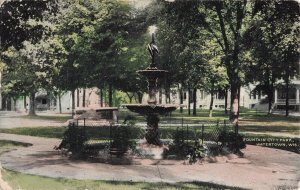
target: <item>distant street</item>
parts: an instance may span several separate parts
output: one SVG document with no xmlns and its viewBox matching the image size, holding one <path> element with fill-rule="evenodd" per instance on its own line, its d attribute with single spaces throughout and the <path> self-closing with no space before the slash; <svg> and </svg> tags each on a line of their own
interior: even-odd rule
<svg viewBox="0 0 300 190">
<path fill-rule="evenodd" d="M 25 115 L 27 114 L 23 113 L 14 112 L 4 111 L 0 111 L 0 128 L 9 128 L 28 127 L 37 127 L 58 126 L 62 126 L 63 123 L 61 122 L 49 120 L 39 119 L 34 119 L 26 118 Z"/>
</svg>

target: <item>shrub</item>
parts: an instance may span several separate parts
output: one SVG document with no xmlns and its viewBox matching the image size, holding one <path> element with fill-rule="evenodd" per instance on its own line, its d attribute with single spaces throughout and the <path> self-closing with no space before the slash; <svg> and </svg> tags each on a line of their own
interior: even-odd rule
<svg viewBox="0 0 300 190">
<path fill-rule="evenodd" d="M 84 151 L 84 145 L 87 140 L 84 129 L 80 127 L 75 126 L 73 123 L 70 123 L 67 130 L 65 132 L 61 143 L 58 147 L 58 149 L 65 149 L 73 154 L 71 155 L 73 156 L 81 156 Z"/>
<path fill-rule="evenodd" d="M 244 139 L 242 135 L 238 134 L 236 134 L 233 132 L 229 132 L 225 130 L 222 130 L 217 140 L 221 142 L 223 147 L 227 147 L 230 151 L 238 152 L 241 148 L 242 149 L 246 147 L 246 145 L 243 139 Z"/>
<path fill-rule="evenodd" d="M 165 154 L 172 155 L 176 155 L 178 159 L 179 158 L 185 158 L 187 157 L 189 161 L 189 163 L 194 163 L 199 159 L 204 157 L 206 151 L 202 144 L 199 142 L 198 138 L 195 138 L 193 141 L 185 140 L 185 135 L 183 130 L 179 130 L 177 129 L 175 133 L 173 135 L 173 143 L 170 144 L 169 149 Z M 197 136 L 196 134 L 195 137 Z"/>
<path fill-rule="evenodd" d="M 134 151 L 136 148 L 136 141 L 131 139 L 131 127 L 127 125 L 123 125 L 121 126 L 113 126 L 112 129 L 112 142 L 110 146 L 111 154 L 116 154 L 120 156 L 121 156 L 130 149 L 131 149 Z"/>
</svg>

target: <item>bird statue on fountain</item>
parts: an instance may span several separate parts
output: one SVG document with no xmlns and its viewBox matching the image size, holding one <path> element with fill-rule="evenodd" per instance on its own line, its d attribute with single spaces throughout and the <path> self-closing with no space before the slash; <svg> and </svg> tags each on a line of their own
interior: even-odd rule
<svg viewBox="0 0 300 190">
<path fill-rule="evenodd" d="M 147 48 L 150 54 L 152 59 L 152 63 L 150 64 L 150 68 L 152 69 L 156 68 L 155 59 L 155 55 L 159 53 L 158 47 L 156 46 L 154 33 L 152 33 L 152 41 L 149 43 Z"/>
</svg>

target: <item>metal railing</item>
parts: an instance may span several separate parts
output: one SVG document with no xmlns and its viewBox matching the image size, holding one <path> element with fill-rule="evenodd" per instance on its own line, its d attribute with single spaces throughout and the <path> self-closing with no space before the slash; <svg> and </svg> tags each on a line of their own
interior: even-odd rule
<svg viewBox="0 0 300 190">
<path fill-rule="evenodd" d="M 285 105 L 286 103 L 286 99 L 277 99 L 276 104 L 281 105 Z M 291 105 L 295 105 L 297 103 L 296 99 L 289 99 L 289 104 Z M 299 102 L 298 103 L 299 105 Z"/>
<path fill-rule="evenodd" d="M 229 121 L 205 122 L 197 124 L 185 124 L 182 119 L 182 123 L 176 126 L 169 127 L 163 126 L 159 128 L 161 139 L 170 140 L 174 140 L 176 134 L 179 135 L 180 141 L 185 142 L 198 141 L 203 144 L 208 145 L 212 145 L 221 146 L 227 133 L 228 134 L 230 133 L 237 137 L 238 131 L 238 126 L 230 123 Z M 122 124 L 115 124 L 103 125 L 98 121 L 94 121 L 82 119 L 80 120 L 74 120 L 69 126 L 75 127 L 79 129 L 84 136 L 86 140 L 86 144 L 90 145 L 95 144 L 101 144 L 105 143 L 109 144 L 114 140 L 115 134 L 119 126 L 126 126 Z M 144 127 L 138 126 L 131 126 L 126 128 L 131 139 L 143 139 L 145 134 Z"/>
</svg>

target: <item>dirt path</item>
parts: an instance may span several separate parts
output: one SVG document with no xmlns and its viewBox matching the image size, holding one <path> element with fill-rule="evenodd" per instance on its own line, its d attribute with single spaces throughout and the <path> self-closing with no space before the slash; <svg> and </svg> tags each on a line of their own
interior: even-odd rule
<svg viewBox="0 0 300 190">
<path fill-rule="evenodd" d="M 233 158 L 220 157 L 215 159 L 216 163 L 199 163 L 191 165 L 184 165 L 182 161 L 165 162 L 161 162 L 154 166 L 152 160 L 143 160 L 140 165 L 112 165 L 101 163 L 92 163 L 84 161 L 75 161 L 69 159 L 53 149 L 54 145 L 57 145 L 61 141 L 58 139 L 50 139 L 0 133 L 0 139 L 7 140 L 14 140 L 27 143 L 31 143 L 34 146 L 26 147 L 21 147 L 14 151 L 3 154 L 0 158 L 3 168 L 25 173 L 58 178 L 59 177 L 75 179 L 82 179 L 132 181 L 163 182 L 185 182 L 198 181 L 215 183 L 224 185 L 241 187 L 252 189 L 297 189 L 300 176 L 300 155 L 290 152 L 262 147 L 248 145 L 243 151 L 246 157 L 242 158 L 232 157 Z"/>
</svg>

